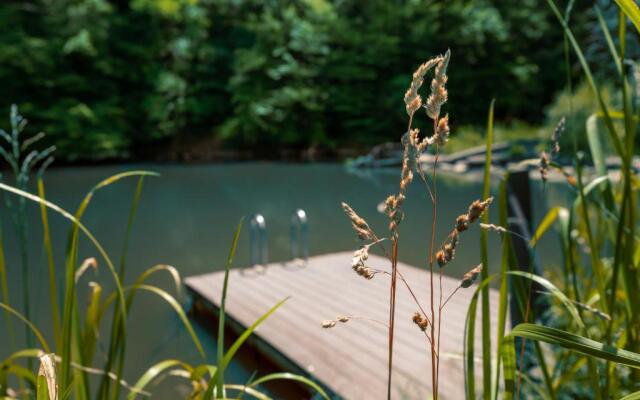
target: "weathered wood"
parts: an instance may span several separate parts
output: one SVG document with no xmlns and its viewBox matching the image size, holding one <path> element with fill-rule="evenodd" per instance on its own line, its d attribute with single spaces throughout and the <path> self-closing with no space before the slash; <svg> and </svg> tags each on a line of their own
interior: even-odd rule
<svg viewBox="0 0 640 400">
<path fill-rule="evenodd" d="M 263 342 L 263 347 L 285 360 L 297 372 L 303 371 L 342 398 L 353 399 L 382 399 L 386 397 L 387 341 L 388 299 L 388 276 L 381 273 L 369 282 L 356 275 L 350 268 L 352 253 L 343 252 L 311 257 L 305 267 L 294 264 L 270 264 L 262 273 L 254 269 L 234 270 L 230 273 L 226 315 L 241 326 L 247 327 L 277 302 L 286 297 L 291 297 L 282 307 L 259 327 L 255 334 L 257 339 Z M 431 366 L 429 345 L 425 336 L 410 319 L 418 308 L 404 285 L 399 281 L 396 315 L 396 338 L 394 350 L 393 398 L 429 398 L 431 390 Z M 462 359 L 464 326 L 468 306 L 474 287 L 458 291 L 443 311 L 440 381 L 442 399 L 464 399 L 463 363 Z M 187 287 L 196 297 L 207 302 L 213 307 L 218 307 L 223 283 L 223 272 L 218 272 L 185 279 Z M 400 263 L 399 269 L 417 295 L 424 309 L 429 313 L 428 300 L 428 272 Z M 340 315 L 373 318 L 381 323 L 360 319 L 355 319 L 330 329 L 321 329 L 321 320 L 336 318 Z M 459 280 L 443 276 L 442 281 L 444 299 L 459 285 Z M 384 268 L 389 263 L 382 257 L 371 255 L 368 264 L 377 268 Z M 497 311 L 498 293 L 491 290 L 492 309 Z M 497 325 L 497 313 L 493 312 L 491 318 L 493 327 Z M 481 348 L 481 335 L 477 335 L 476 348 Z M 439 287 L 439 280 L 436 274 L 434 286 Z"/>
</svg>

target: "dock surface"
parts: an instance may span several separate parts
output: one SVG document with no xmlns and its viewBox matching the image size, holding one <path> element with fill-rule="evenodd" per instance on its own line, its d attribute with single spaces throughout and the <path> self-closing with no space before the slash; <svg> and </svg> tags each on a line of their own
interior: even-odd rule
<svg viewBox="0 0 640 400">
<path fill-rule="evenodd" d="M 371 318 L 386 324 L 388 320 L 389 275 L 379 274 L 369 281 L 357 275 L 351 268 L 352 252 L 340 252 L 309 258 L 307 265 L 279 263 L 270 264 L 261 272 L 255 269 L 235 269 L 230 272 L 227 302 L 227 317 L 244 327 L 249 326 L 276 303 L 287 296 L 291 298 L 261 325 L 254 334 L 256 338 L 279 355 L 302 371 L 343 399 L 386 399 L 387 365 L 387 328 L 381 324 L 363 319 L 355 319 L 328 329 L 321 328 L 321 322 L 342 315 Z M 422 399 L 431 397 L 431 366 L 430 347 L 426 337 L 412 321 L 412 316 L 418 309 L 406 287 L 398 279 L 393 379 L 393 399 Z M 464 399 L 463 349 L 464 329 L 467 309 L 476 286 L 466 289 L 460 289 L 444 308 L 441 335 L 440 393 L 442 399 Z M 215 308 L 219 307 L 223 283 L 224 271 L 186 278 L 186 286 L 193 296 Z M 399 262 L 399 270 L 411 285 L 424 309 L 428 310 L 429 274 L 425 271 Z M 460 280 L 443 276 L 442 283 L 445 298 L 459 285 Z M 492 289 L 490 299 L 493 312 L 491 316 L 492 326 L 497 326 L 498 292 Z M 388 268 L 388 260 L 380 256 L 370 255 L 367 265 L 382 269 Z M 481 356 L 480 312 L 478 312 L 475 346 L 477 358 Z M 438 287 L 437 276 L 434 284 Z"/>
</svg>

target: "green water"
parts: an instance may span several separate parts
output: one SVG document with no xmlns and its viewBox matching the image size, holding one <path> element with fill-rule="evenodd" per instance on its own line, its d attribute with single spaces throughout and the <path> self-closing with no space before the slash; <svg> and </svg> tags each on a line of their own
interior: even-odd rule
<svg viewBox="0 0 640 400">
<path fill-rule="evenodd" d="M 127 282 L 131 282 L 144 270 L 159 263 L 173 265 L 185 276 L 218 270 L 223 267 L 235 227 L 240 217 L 260 213 L 266 217 L 270 260 L 278 261 L 290 258 L 289 223 L 292 211 L 302 207 L 308 214 L 310 251 L 311 255 L 357 248 L 358 243 L 340 207 L 340 201 L 346 201 L 356 210 L 383 236 L 387 225 L 386 217 L 378 211 L 378 204 L 397 189 L 399 170 L 351 172 L 337 164 L 242 163 L 217 165 L 185 166 L 135 165 L 52 169 L 46 176 L 47 196 L 52 202 L 73 211 L 86 192 L 98 181 L 115 173 L 135 169 L 149 169 L 160 173 L 162 177 L 146 179 L 132 235 L 128 259 Z M 125 374 L 128 381 L 135 381 L 148 366 L 166 358 L 178 358 L 197 363 L 198 355 L 174 313 L 155 296 L 141 294 L 135 299 L 128 327 L 128 355 Z M 114 260 L 119 260 L 131 199 L 137 182 L 133 177 L 99 191 L 93 200 L 83 221 L 105 247 Z M 410 264 L 425 267 L 431 211 L 425 188 L 416 181 L 409 190 L 405 209 L 407 217 L 401 226 L 400 260 Z M 439 218 L 437 228 L 439 238 L 444 238 L 458 215 L 466 211 L 469 203 L 481 196 L 481 179 L 446 175 L 438 180 Z M 30 250 L 32 286 L 30 292 L 35 311 L 34 321 L 47 332 L 50 324 L 46 270 L 37 205 L 30 204 Z M 476 227 L 464 234 L 454 262 L 447 266 L 447 274 L 458 277 L 479 262 L 479 235 Z M 4 208 L 2 209 L 12 302 L 20 308 L 22 295 L 15 236 Z M 62 264 L 68 221 L 50 213 L 55 253 L 62 287 Z M 547 202 L 564 202 L 564 191 L 548 188 L 544 195 L 535 184 L 533 190 L 535 213 L 538 219 L 547 207 Z M 171 379 L 154 398 L 172 399 L 185 393 L 189 387 Z M 82 287 L 92 280 L 99 281 L 109 291 L 110 276 L 103 262 L 96 272 L 90 271 L 83 278 Z M 245 226 L 235 264 L 244 267 L 250 262 L 248 230 Z M 215 352 L 213 328 L 197 325 L 211 363 Z M 239 363 L 234 363 L 227 378 L 235 383 L 242 383 L 250 377 L 251 369 Z M 540 243 L 545 264 L 558 261 L 553 239 Z M 499 261 L 499 237 L 491 235 L 491 270 L 497 268 Z M 99 255 L 86 241 L 82 245 L 80 259 Z M 169 277 L 159 275 L 152 282 L 172 291 Z M 6 344 L 5 319 L 0 319 L 0 343 Z M 8 346 L 1 345 L 0 358 L 9 354 Z M 96 360 L 102 360 L 104 349 L 99 349 Z"/>
</svg>

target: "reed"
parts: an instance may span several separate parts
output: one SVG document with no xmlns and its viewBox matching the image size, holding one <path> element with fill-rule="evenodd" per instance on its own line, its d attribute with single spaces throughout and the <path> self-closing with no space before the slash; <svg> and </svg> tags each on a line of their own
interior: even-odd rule
<svg viewBox="0 0 640 400">
<path fill-rule="evenodd" d="M 452 293 L 444 294 L 442 288 L 443 271 L 447 264 L 453 261 L 460 242 L 460 236 L 485 213 L 492 201 L 491 196 L 473 202 L 465 213 L 453 222 L 453 229 L 440 246 L 436 247 L 436 228 L 438 213 L 437 179 L 438 163 L 441 148 L 446 145 L 450 132 L 448 115 L 441 115 L 448 98 L 446 84 L 448 79 L 447 70 L 452 54 L 448 50 L 445 54 L 437 56 L 420 65 L 413 75 L 410 85 L 405 94 L 404 100 L 408 118 L 408 125 L 400 140 L 403 147 L 403 157 L 398 192 L 387 197 L 384 210 L 388 220 L 388 237 L 379 237 L 364 219 L 346 203 L 341 204 L 358 237 L 364 244 L 354 252 L 352 267 L 357 274 L 369 281 L 379 274 L 389 277 L 389 324 L 375 321 L 388 332 L 387 398 L 392 398 L 393 352 L 395 333 L 395 308 L 399 279 L 409 292 L 416 304 L 417 310 L 412 316 L 402 316 L 412 319 L 418 329 L 426 338 L 426 348 L 431 357 L 431 386 L 433 399 L 439 399 L 439 355 L 441 344 L 441 326 L 444 316 L 443 312 L 447 303 L 458 290 L 470 287 L 483 270 L 481 265 L 472 268 L 463 278 L 459 286 Z M 404 277 L 398 267 L 398 260 L 401 224 L 405 217 L 404 208 L 408 188 L 416 176 L 420 177 L 421 184 L 425 185 L 431 204 L 431 229 L 426 233 L 428 251 L 425 255 L 430 292 L 424 294 L 427 301 L 424 307 L 410 284 Z M 389 261 L 389 267 L 385 269 L 375 268 L 368 265 L 368 253 L 373 248 L 379 248 Z M 417 128 L 412 127 L 419 110 L 424 110 L 432 125 L 431 134 L 422 136 Z M 433 70 L 428 98 L 424 102 L 420 92 L 428 73 Z M 334 328 L 339 322 L 346 322 L 339 319 L 322 321 L 323 328 Z M 420 159 L 426 151 L 433 151 L 433 160 L 427 165 Z M 385 246 L 385 241 L 390 243 L 390 249 Z"/>
<path fill-rule="evenodd" d="M 562 119 L 550 136 L 550 145 L 538 160 L 528 160 L 523 164 L 538 165 L 544 193 L 549 176 L 557 174 L 564 179 L 559 181 L 574 196 L 568 207 L 552 206 L 527 241 L 531 257 L 535 257 L 537 246 L 541 238 L 554 227 L 558 228 L 563 258 L 562 270 L 557 273 L 545 271 L 552 279 L 535 275 L 530 271 L 519 271 L 512 247 L 513 233 L 508 230 L 506 215 L 507 204 L 506 185 L 502 185 L 499 202 L 500 224 L 481 224 L 485 232 L 501 234 L 503 244 L 500 292 L 499 323 L 495 356 L 497 363 L 488 372 L 494 379 L 491 397 L 504 399 L 538 397 L 553 399 L 558 398 L 631 399 L 640 396 L 638 361 L 640 357 L 638 298 L 640 260 L 637 207 L 637 173 L 631 163 L 635 150 L 638 115 L 637 88 L 632 80 L 636 70 L 635 63 L 625 60 L 627 20 L 640 27 L 640 13 L 633 1 L 615 1 L 620 6 L 616 42 L 597 4 L 593 9 L 615 67 L 619 101 L 617 108 L 606 105 L 602 99 L 601 91 L 578 41 L 569 24 L 573 1 L 569 2 L 563 15 L 554 0 L 546 0 L 565 33 L 567 53 L 565 59 L 570 61 L 570 50 L 576 58 L 599 106 L 599 110 L 586 120 L 589 154 L 576 151 L 572 169 L 556 164 L 555 156 L 559 149 L 558 140 L 568 120 Z M 519 308 L 525 322 L 505 333 L 505 325 L 509 285 L 514 299 L 512 306 Z M 546 315 L 535 315 L 530 296 L 534 290 L 552 304 Z M 622 161 L 617 174 L 610 170 L 605 163 L 607 148 Z M 532 342 L 534 368 L 524 362 L 525 340 Z M 475 376 L 471 373 L 466 375 L 467 387 L 475 387 Z M 468 327 L 467 337 L 473 339 L 473 327 Z M 487 382 L 487 370 L 483 368 L 483 381 Z M 467 360 L 472 360 L 473 350 L 467 352 Z M 568 90 L 574 87 L 568 74 Z M 520 338 L 520 346 L 515 347 L 515 338 Z M 468 315 L 476 312 L 473 303 Z M 550 346 L 544 352 L 541 343 Z M 549 350 L 553 350 L 553 357 L 549 357 Z M 500 373 L 504 376 L 500 385 Z"/>
<path fill-rule="evenodd" d="M 15 218 L 19 221 L 14 227 L 26 226 L 23 212 L 29 203 L 39 205 L 49 282 L 48 286 L 52 320 L 52 343 L 41 331 L 28 315 L 28 308 L 20 311 L 11 305 L 3 242 L 0 234 L 0 307 L 7 322 L 1 328 L 8 331 L 10 354 L 0 362 L 0 399 L 36 398 L 40 400 L 77 399 L 118 399 L 124 390 L 128 399 L 151 396 L 149 388 L 166 375 L 181 376 L 190 382 L 193 389 L 188 398 L 203 400 L 225 398 L 246 394 L 263 399 L 270 399 L 260 386 L 275 380 L 291 380 L 307 385 L 323 398 L 329 399 L 324 390 L 313 381 L 293 374 L 270 374 L 243 385 L 229 383 L 225 380 L 224 371 L 242 345 L 258 326 L 284 303 L 284 299 L 271 308 L 251 326 L 225 351 L 224 344 L 224 306 L 219 327 L 219 344 L 217 360 L 211 363 L 180 301 L 182 280 L 177 269 L 168 265 L 151 266 L 126 285 L 126 263 L 132 229 L 141 197 L 144 178 L 159 176 L 151 171 L 130 171 L 111 176 L 96 184 L 81 201 L 77 210 L 72 213 L 47 200 L 45 196 L 44 170 L 50 164 L 52 148 L 41 152 L 33 151 L 25 156 L 20 153 L 8 153 L 2 146 L 0 152 L 11 166 L 21 163 L 18 187 L 0 182 L 0 187 L 10 205 L 24 204 Z M 199 365 L 177 360 L 166 360 L 152 366 L 132 385 L 123 378 L 123 368 L 127 355 L 126 341 L 129 314 L 139 295 L 150 295 L 165 303 L 179 318 L 201 358 Z M 132 178 L 138 179 L 127 218 L 120 261 L 118 267 L 94 234 L 82 223 L 83 216 L 101 190 L 122 180 Z M 71 223 L 65 253 L 64 284 L 61 288 L 55 280 L 58 274 L 48 219 L 49 211 L 58 214 Z M 107 267 L 116 290 L 106 293 L 104 283 L 86 281 L 86 269 Z M 175 284 L 175 294 L 151 284 L 147 280 L 160 273 L 167 273 Z M 37 178 L 37 194 L 30 193 L 25 189 L 35 162 L 42 162 Z M 1 134 L 10 144 L 11 149 L 28 147 L 44 135 L 17 144 L 18 134 Z M 36 339 L 23 348 L 18 348 L 14 339 L 18 337 L 14 322 L 24 325 L 25 337 Z M 97 257 L 80 258 L 79 242 L 81 236 L 89 240 Z M 235 233 L 226 269 L 227 276 L 233 260 L 240 232 L 241 222 Z M 26 122 L 12 108 L 12 124 L 15 132 L 21 132 Z M 85 284 L 90 288 L 86 304 L 78 298 L 78 289 Z M 97 334 L 102 331 L 111 332 L 106 341 Z M 222 304 L 225 303 L 228 279 L 225 280 Z M 98 348 L 104 353 L 105 359 L 95 357 Z M 28 250 L 30 246 L 27 242 L 18 244 Z M 34 293 L 24 290 L 25 297 Z M 63 308 L 57 307 L 62 299 Z"/>
</svg>

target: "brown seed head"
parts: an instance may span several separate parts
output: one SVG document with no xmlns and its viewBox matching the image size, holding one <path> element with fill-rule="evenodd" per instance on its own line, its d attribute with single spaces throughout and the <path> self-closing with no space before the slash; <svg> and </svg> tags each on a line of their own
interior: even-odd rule
<svg viewBox="0 0 640 400">
<path fill-rule="evenodd" d="M 439 119 L 436 130 L 435 135 L 436 140 L 439 146 L 445 145 L 449 138 L 450 129 L 448 121 L 449 121 L 448 115 L 445 115 L 445 117 Z"/>
<path fill-rule="evenodd" d="M 332 328 L 336 326 L 337 321 L 333 320 L 323 320 L 321 324 L 322 328 L 327 329 Z"/>
<path fill-rule="evenodd" d="M 365 220 L 360 217 L 348 204 L 342 202 L 341 205 L 346 214 L 350 220 L 355 231 L 360 239 L 364 240 L 368 240 L 373 239 L 373 235 L 368 225 Z"/>
<path fill-rule="evenodd" d="M 465 288 L 467 288 L 471 286 L 481 272 L 482 270 L 482 264 L 479 264 L 464 275 L 460 285 L 460 287 Z"/>
<path fill-rule="evenodd" d="M 406 109 L 409 116 L 413 115 L 418 110 L 422 104 L 422 100 L 418 94 L 418 92 L 424 81 L 424 77 L 428 71 L 441 61 L 442 56 L 438 56 L 424 63 L 414 72 L 411 84 L 404 96 L 404 100 L 406 105 Z"/>
<path fill-rule="evenodd" d="M 457 232 L 462 232 L 468 229 L 469 227 L 469 222 L 468 218 L 466 214 L 461 214 L 463 215 L 458 216 L 456 220 L 456 226 L 455 228 Z"/>
<path fill-rule="evenodd" d="M 428 319 L 419 312 L 416 311 L 413 316 L 412 319 L 415 324 L 424 332 L 428 328 L 429 324 L 429 323 Z"/>
<path fill-rule="evenodd" d="M 448 262 L 448 261 L 443 250 L 439 250 L 436 254 L 436 259 L 440 267 L 444 267 Z"/>
<path fill-rule="evenodd" d="M 490 197 L 483 201 L 476 200 L 470 205 L 467 216 L 470 223 L 474 223 L 485 211 L 491 203 L 493 201 L 493 197 Z"/>
<path fill-rule="evenodd" d="M 450 51 L 448 50 L 437 65 L 435 71 L 435 75 L 431 83 L 431 93 L 427 100 L 426 110 L 429 117 L 436 121 L 440 113 L 441 106 L 447 101 L 448 95 L 445 85 L 448 79 L 446 73 L 450 57 Z"/>
</svg>

